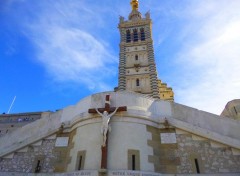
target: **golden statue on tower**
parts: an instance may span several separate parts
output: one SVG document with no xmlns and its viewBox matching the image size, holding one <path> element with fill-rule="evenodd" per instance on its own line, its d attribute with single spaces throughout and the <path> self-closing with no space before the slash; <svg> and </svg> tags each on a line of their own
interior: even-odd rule
<svg viewBox="0 0 240 176">
<path fill-rule="evenodd" d="M 138 10 L 138 0 L 132 0 L 130 4 L 131 4 L 132 8 L 132 10 Z"/>
</svg>

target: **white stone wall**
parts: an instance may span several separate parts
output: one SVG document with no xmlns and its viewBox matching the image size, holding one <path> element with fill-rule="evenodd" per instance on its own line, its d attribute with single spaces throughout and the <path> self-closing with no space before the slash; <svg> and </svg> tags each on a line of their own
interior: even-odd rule
<svg viewBox="0 0 240 176">
<path fill-rule="evenodd" d="M 141 170 L 146 171 L 154 171 L 153 164 L 148 162 L 148 156 L 153 154 L 153 150 L 147 145 L 147 141 L 152 137 L 146 130 L 146 126 L 142 120 L 136 120 L 131 122 L 127 122 L 126 119 L 128 117 L 124 117 L 124 121 L 122 121 L 122 117 L 117 116 L 112 119 L 110 124 L 111 128 L 111 132 L 109 134 L 108 162 L 108 169 L 121 169 L 128 170 L 128 150 L 131 149 L 140 151 L 140 166 Z M 77 132 L 73 139 L 74 145 L 70 152 L 71 162 L 68 166 L 67 171 L 72 171 L 76 170 L 77 155 L 78 151 L 86 151 L 85 161 L 84 165 L 84 169 L 89 170 L 96 169 L 100 169 L 101 158 L 101 154 L 102 136 L 100 132 L 101 128 L 100 118 L 96 118 L 95 122 L 91 122 L 85 125 L 78 124 Z M 131 118 L 128 120 L 131 121 Z M 83 124 L 87 122 L 81 123 Z"/>
<path fill-rule="evenodd" d="M 108 165 L 110 169 L 114 170 L 121 169 L 127 170 L 128 168 L 128 150 L 131 149 L 135 150 L 139 150 L 140 154 L 140 170 L 145 171 L 154 171 L 154 167 L 153 164 L 148 162 L 148 157 L 149 155 L 153 155 L 153 150 L 147 145 L 147 141 L 151 138 L 151 136 L 146 130 L 146 125 L 135 122 L 121 122 L 121 120 L 117 121 L 115 121 L 111 123 L 112 129 L 111 133 L 109 135 L 109 155 L 108 157 L 109 161 Z M 121 117 L 116 117 L 115 119 L 119 118 Z"/>
<path fill-rule="evenodd" d="M 74 136 L 73 141 L 74 145 L 70 152 L 71 162 L 68 166 L 67 171 L 75 171 L 76 169 L 77 155 L 78 151 L 82 151 L 85 150 L 86 152 L 84 167 L 84 170 L 91 170 L 95 169 L 100 168 L 101 155 L 101 151 L 102 137 L 100 131 L 101 127 L 101 123 L 96 122 L 95 124 L 94 122 L 83 126 L 80 125 L 77 129 L 76 135 Z"/>
</svg>

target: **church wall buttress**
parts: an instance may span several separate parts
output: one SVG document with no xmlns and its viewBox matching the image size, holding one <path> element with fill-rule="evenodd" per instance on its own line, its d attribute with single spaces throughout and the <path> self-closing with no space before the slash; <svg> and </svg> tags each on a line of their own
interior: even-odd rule
<svg viewBox="0 0 240 176">
<path fill-rule="evenodd" d="M 69 137 L 69 142 L 67 147 L 55 147 L 54 152 L 56 152 L 58 155 L 58 157 L 56 161 L 54 166 L 55 168 L 54 172 L 66 172 L 67 170 L 67 163 L 68 165 L 71 161 L 72 163 L 72 159 L 70 155 L 70 150 L 73 148 L 74 144 L 73 139 L 76 134 L 76 129 L 68 133 L 62 133 L 57 135 L 57 137 Z"/>
</svg>

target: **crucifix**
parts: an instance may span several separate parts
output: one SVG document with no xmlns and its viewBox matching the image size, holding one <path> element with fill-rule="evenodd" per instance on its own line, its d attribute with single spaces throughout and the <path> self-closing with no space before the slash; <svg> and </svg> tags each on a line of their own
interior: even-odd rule
<svg viewBox="0 0 240 176">
<path fill-rule="evenodd" d="M 117 112 L 123 111 L 127 111 L 127 107 L 126 106 L 118 107 L 110 107 L 110 95 L 106 95 L 105 102 L 105 107 L 103 108 L 89 109 L 88 112 L 91 113 L 98 113 L 102 118 L 102 123 L 101 132 L 103 136 L 103 143 L 101 147 L 102 151 L 101 168 L 102 169 L 107 169 L 107 158 L 108 140 L 108 131 L 110 131 L 110 125 L 109 127 L 110 118 Z"/>
</svg>

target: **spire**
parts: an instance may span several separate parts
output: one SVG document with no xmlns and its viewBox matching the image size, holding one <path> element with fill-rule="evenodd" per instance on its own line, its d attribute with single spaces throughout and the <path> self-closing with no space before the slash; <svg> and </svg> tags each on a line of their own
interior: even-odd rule
<svg viewBox="0 0 240 176">
<path fill-rule="evenodd" d="M 138 0 L 132 0 L 130 4 L 131 4 L 132 8 L 132 10 L 138 10 Z"/>
</svg>

